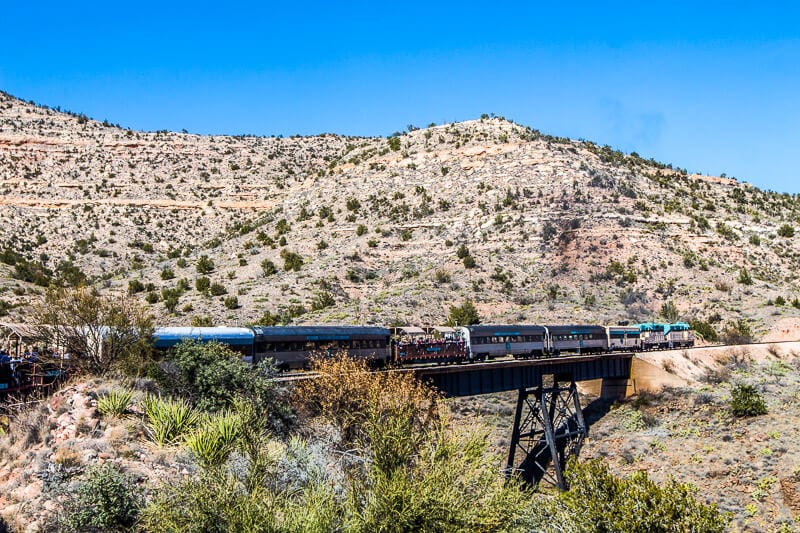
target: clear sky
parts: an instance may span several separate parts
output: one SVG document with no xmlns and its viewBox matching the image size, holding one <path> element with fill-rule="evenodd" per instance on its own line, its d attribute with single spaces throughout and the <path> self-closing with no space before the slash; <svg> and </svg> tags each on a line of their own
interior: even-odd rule
<svg viewBox="0 0 800 533">
<path fill-rule="evenodd" d="M 558 1 L 494 2 L 334 2 L 152 2 L 8 1 L 0 11 L 0 89 L 22 98 L 79 112 L 138 130 L 185 129 L 196 133 L 311 134 L 326 132 L 359 135 L 386 135 L 407 127 L 470 119 L 492 112 L 554 135 L 588 139 L 699 172 L 729 175 L 776 191 L 800 193 L 800 2 L 676 1 L 672 2 Z"/>
</svg>

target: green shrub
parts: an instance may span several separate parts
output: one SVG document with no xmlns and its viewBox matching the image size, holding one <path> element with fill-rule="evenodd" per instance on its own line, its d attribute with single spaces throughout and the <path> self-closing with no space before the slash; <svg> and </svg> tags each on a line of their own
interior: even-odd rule
<svg viewBox="0 0 800 533">
<path fill-rule="evenodd" d="M 311 303 L 311 307 L 312 311 L 316 311 L 324 309 L 330 307 L 335 306 L 336 302 L 334 296 L 328 291 L 321 291 L 316 293 Z"/>
<path fill-rule="evenodd" d="M 134 280 L 129 280 L 128 285 L 128 293 L 132 295 L 145 291 L 145 286 L 141 281 L 137 279 L 132 279 Z"/>
<path fill-rule="evenodd" d="M 289 271 L 300 271 L 304 263 L 302 256 L 294 252 L 284 249 L 280 254 L 284 261 L 284 270 L 288 272 Z"/>
<path fill-rule="evenodd" d="M 725 531 L 730 518 L 729 514 L 720 512 L 715 504 L 707 505 L 699 502 L 694 498 L 698 490 L 692 485 L 671 480 L 660 486 L 651 480 L 644 471 L 637 472 L 626 478 L 618 478 L 611 474 L 607 465 L 596 459 L 579 463 L 573 459 L 568 466 L 566 474 L 569 490 L 559 494 L 554 498 L 543 498 L 532 508 L 536 523 L 532 529 L 548 533 L 559 531 L 618 533 L 664 533 L 682 531 L 713 533 Z"/>
<path fill-rule="evenodd" d="M 273 416 L 272 423 L 276 427 L 290 418 L 288 412 L 279 398 L 278 391 L 270 378 L 274 371 L 271 366 L 265 363 L 255 366 L 242 361 L 240 354 L 232 351 L 224 345 L 214 342 L 202 343 L 184 341 L 171 350 L 167 364 L 163 365 L 159 380 L 164 388 L 170 393 L 187 399 L 200 410 L 207 411 L 218 411 L 232 406 L 237 398 L 243 398 L 260 407 Z"/>
<path fill-rule="evenodd" d="M 185 440 L 187 445 L 201 464 L 206 468 L 214 468 L 223 464 L 233 450 L 241 432 L 242 420 L 235 412 L 224 411 L 207 417 Z"/>
<path fill-rule="evenodd" d="M 476 266 L 476 262 L 473 256 L 469 255 L 463 258 L 463 264 L 465 268 L 470 269 L 475 268 Z"/>
<path fill-rule="evenodd" d="M 729 405 L 733 414 L 740 417 L 763 415 L 767 413 L 767 406 L 762 396 L 754 386 L 741 384 L 733 387 L 730 400 Z"/>
<path fill-rule="evenodd" d="M 162 280 L 169 280 L 174 278 L 175 276 L 174 272 L 171 268 L 165 267 L 161 272 L 160 276 Z"/>
<path fill-rule="evenodd" d="M 746 268 L 742 268 L 737 279 L 739 283 L 746 285 L 752 285 L 753 281 L 751 276 Z"/>
<path fill-rule="evenodd" d="M 697 334 L 705 340 L 709 342 L 716 342 L 718 339 L 718 334 L 710 323 L 700 319 L 697 318 L 689 320 L 690 328 Z"/>
<path fill-rule="evenodd" d="M 269 277 L 277 273 L 277 269 L 273 261 L 268 259 L 264 259 L 261 263 L 262 270 L 265 276 Z"/>
<path fill-rule="evenodd" d="M 226 308 L 231 310 L 239 308 L 238 296 L 228 296 L 230 297 L 226 297 L 224 301 L 224 305 Z"/>
<path fill-rule="evenodd" d="M 451 279 L 451 276 L 449 272 L 440 269 L 435 272 L 435 279 L 438 284 L 450 283 Z"/>
<path fill-rule="evenodd" d="M 745 319 L 739 319 L 728 324 L 721 336 L 721 340 L 726 344 L 747 344 L 753 341 L 754 335 L 750 323 Z"/>
<path fill-rule="evenodd" d="M 170 445 L 181 439 L 192 430 L 199 420 L 199 414 L 186 399 L 172 399 L 150 396 L 145 398 L 144 405 L 145 417 L 150 438 L 159 445 Z"/>
<path fill-rule="evenodd" d="M 215 266 L 213 260 L 206 255 L 202 255 L 197 261 L 196 265 L 196 269 L 199 274 L 205 275 L 210 273 L 214 271 Z"/>
<path fill-rule="evenodd" d="M 227 289 L 221 284 L 216 282 L 211 284 L 209 288 L 209 293 L 213 296 L 221 296 L 227 293 Z"/>
<path fill-rule="evenodd" d="M 92 466 L 82 475 L 75 489 L 69 493 L 65 505 L 65 512 L 62 519 L 64 528 L 69 531 L 129 531 L 134 525 L 144 501 L 142 491 L 136 484 L 133 477 L 122 472 L 117 465 L 110 463 Z"/>
<path fill-rule="evenodd" d="M 120 417 L 125 413 L 133 395 L 132 390 L 113 390 L 98 398 L 97 403 L 97 409 L 100 414 L 104 416 L 111 416 Z"/>
<path fill-rule="evenodd" d="M 192 317 L 191 322 L 191 326 L 196 327 L 209 327 L 213 326 L 213 321 L 211 317 L 207 315 L 197 315 Z"/>
<path fill-rule="evenodd" d="M 196 278 L 195 287 L 198 292 L 203 293 L 209 290 L 211 283 L 210 278 L 203 276 Z"/>
<path fill-rule="evenodd" d="M 465 300 L 461 306 L 451 306 L 447 323 L 448 326 L 464 326 L 476 324 L 480 324 L 481 320 L 476 308 L 471 300 Z"/>
<path fill-rule="evenodd" d="M 357 227 L 355 232 L 357 236 L 361 236 L 367 233 L 368 229 L 367 228 L 364 224 L 359 224 Z"/>
<path fill-rule="evenodd" d="M 788 224 L 783 224 L 778 230 L 778 235 L 785 238 L 790 238 L 794 236 L 795 232 L 794 228 Z"/>
<path fill-rule="evenodd" d="M 672 301 L 667 301 L 662 304 L 660 311 L 660 314 L 666 321 L 671 322 L 676 322 L 679 318 L 679 313 L 677 308 Z"/>
<path fill-rule="evenodd" d="M 178 303 L 179 303 L 180 293 L 177 289 L 162 288 L 161 297 L 167 310 L 171 313 L 173 313 L 177 307 Z"/>
<path fill-rule="evenodd" d="M 456 252 L 456 254 L 459 259 L 463 259 L 469 256 L 470 256 L 470 252 L 468 248 L 465 244 L 461 244 L 458 248 Z"/>
</svg>

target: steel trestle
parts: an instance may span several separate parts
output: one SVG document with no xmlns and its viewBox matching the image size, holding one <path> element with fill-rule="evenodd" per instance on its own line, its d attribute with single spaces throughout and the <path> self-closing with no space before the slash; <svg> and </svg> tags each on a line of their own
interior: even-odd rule
<svg viewBox="0 0 800 533">
<path fill-rule="evenodd" d="M 564 471 L 569 456 L 577 456 L 588 432 L 582 412 L 575 382 L 571 380 L 569 386 L 560 386 L 555 379 L 552 386 L 519 389 L 518 398 L 506 470 L 509 475 L 519 474 L 527 483 L 536 484 L 542 481 L 548 482 L 562 490 L 567 489 Z M 518 449 L 521 455 L 519 465 L 515 461 Z"/>
</svg>

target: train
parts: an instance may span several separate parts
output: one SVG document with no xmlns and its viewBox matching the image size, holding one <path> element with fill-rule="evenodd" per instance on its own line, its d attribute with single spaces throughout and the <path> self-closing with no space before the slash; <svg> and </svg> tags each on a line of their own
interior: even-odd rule
<svg viewBox="0 0 800 533">
<path fill-rule="evenodd" d="M 575 325 L 536 325 L 504 324 L 455 327 L 436 326 L 430 327 L 334 326 L 324 325 L 225 327 L 159 327 L 153 333 L 153 348 L 158 351 L 164 351 L 187 339 L 202 342 L 216 341 L 241 354 L 244 360 L 257 364 L 269 358 L 278 369 L 306 368 L 314 356 L 345 352 L 351 357 L 364 359 L 377 366 L 392 365 L 466 363 L 503 357 L 526 358 L 558 357 L 565 354 L 594 354 L 618 351 L 638 351 L 688 348 L 694 345 L 695 338 L 688 323 L 681 322 L 661 324 L 651 322 L 627 326 Z"/>
</svg>

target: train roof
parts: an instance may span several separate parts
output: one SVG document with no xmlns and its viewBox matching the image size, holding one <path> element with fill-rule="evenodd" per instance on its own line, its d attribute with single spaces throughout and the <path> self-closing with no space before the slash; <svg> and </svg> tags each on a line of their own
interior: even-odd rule
<svg viewBox="0 0 800 533">
<path fill-rule="evenodd" d="M 574 325 L 550 325 L 546 326 L 551 334 L 557 334 L 562 335 L 566 334 L 573 335 L 593 333 L 605 333 L 605 326 L 593 325 L 572 324 Z"/>
<path fill-rule="evenodd" d="M 609 326 L 609 330 L 614 331 L 636 331 L 636 332 L 640 331 L 639 327 L 637 326 Z"/>
<path fill-rule="evenodd" d="M 156 329 L 153 334 L 154 348 L 168 348 L 188 339 L 196 340 L 201 342 L 218 341 L 230 345 L 247 345 L 252 344 L 254 337 L 253 331 L 248 328 L 240 327 L 162 327 Z"/>
<path fill-rule="evenodd" d="M 257 337 L 282 338 L 288 338 L 306 340 L 346 340 L 352 337 L 371 338 L 381 338 L 390 336 L 390 329 L 376 326 L 253 326 L 252 328 Z"/>
<path fill-rule="evenodd" d="M 520 324 L 514 325 L 478 325 L 466 326 L 471 335 L 509 336 L 514 336 L 532 332 L 537 333 L 544 333 L 544 327 L 537 325 L 528 325 Z"/>
</svg>

